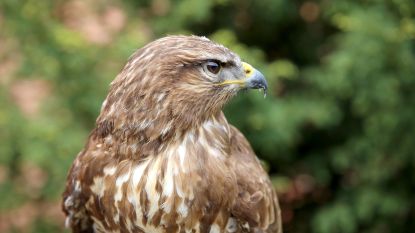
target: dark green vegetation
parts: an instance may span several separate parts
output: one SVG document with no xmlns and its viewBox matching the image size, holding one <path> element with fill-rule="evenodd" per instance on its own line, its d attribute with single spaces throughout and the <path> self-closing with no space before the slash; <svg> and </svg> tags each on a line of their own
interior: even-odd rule
<svg viewBox="0 0 415 233">
<path fill-rule="evenodd" d="M 167 34 L 191 34 L 205 35 L 228 46 L 264 73 L 271 85 L 267 99 L 257 92 L 240 94 L 226 109 L 228 119 L 245 133 L 255 150 L 268 167 L 280 196 L 286 232 L 344 233 L 361 232 L 412 232 L 415 227 L 415 71 L 415 1 L 409 0 L 324 1 L 272 0 L 257 1 L 217 0 L 213 1 L 197 0 L 110 1 L 100 0 L 77 1 L 29 0 L 25 1 L 1 0 L 0 8 L 0 232 L 62 232 L 63 219 L 58 205 L 68 169 L 93 126 L 109 84 L 135 49 L 154 39 Z"/>
</svg>

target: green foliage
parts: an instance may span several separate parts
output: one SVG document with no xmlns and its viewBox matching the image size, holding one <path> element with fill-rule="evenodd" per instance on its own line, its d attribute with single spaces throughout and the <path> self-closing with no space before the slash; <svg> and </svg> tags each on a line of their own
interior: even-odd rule
<svg viewBox="0 0 415 233">
<path fill-rule="evenodd" d="M 259 156 L 266 163 L 280 197 L 286 232 L 344 233 L 363 232 L 410 232 L 415 226 L 415 205 L 411 194 L 415 189 L 415 62 L 415 2 L 410 0 L 326 1 L 319 2 L 279 0 L 249 1 L 224 0 L 206 1 L 175 0 L 119 1 L 112 2 L 101 0 L 77 1 L 28 0 L 24 1 L 2 0 L 0 6 L 0 141 L 0 219 L 5 219 L 4 232 L 62 232 L 63 218 L 59 213 L 59 199 L 64 187 L 66 173 L 73 159 L 81 148 L 98 114 L 109 84 L 135 49 L 154 39 L 167 34 L 192 33 L 206 36 L 229 47 L 264 73 L 269 82 L 270 90 L 266 99 L 256 92 L 240 94 L 224 109 L 229 121 L 243 131 Z M 28 221 L 11 221 L 18 216 Z"/>
</svg>

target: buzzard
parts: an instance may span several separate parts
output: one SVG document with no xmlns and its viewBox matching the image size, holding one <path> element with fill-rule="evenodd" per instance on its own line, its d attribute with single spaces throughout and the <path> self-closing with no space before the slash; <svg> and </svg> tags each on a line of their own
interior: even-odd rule
<svg viewBox="0 0 415 233">
<path fill-rule="evenodd" d="M 192 36 L 169 36 L 157 40 L 136 51 L 129 59 L 126 65 L 111 84 L 109 93 L 102 106 L 100 114 L 83 150 L 78 154 L 68 174 L 62 205 L 66 217 L 66 224 L 76 233 L 99 232 L 281 232 L 280 208 L 269 178 L 246 139 L 237 129 L 228 123 L 221 109 L 241 89 L 267 89 L 267 84 L 262 74 L 247 63 L 242 62 L 238 56 L 227 48 L 204 37 Z"/>
</svg>

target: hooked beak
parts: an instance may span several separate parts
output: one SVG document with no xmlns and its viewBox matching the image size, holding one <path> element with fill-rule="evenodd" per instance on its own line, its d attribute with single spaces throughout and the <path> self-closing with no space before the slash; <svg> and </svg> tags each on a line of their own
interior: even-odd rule
<svg viewBox="0 0 415 233">
<path fill-rule="evenodd" d="M 238 84 L 241 88 L 242 89 L 262 89 L 264 93 L 264 97 L 266 97 L 267 90 L 268 86 L 267 87 L 267 82 L 263 74 L 254 68 L 249 64 L 242 61 L 242 65 L 244 70 L 245 76 L 243 79 L 233 80 L 227 80 L 217 84 L 218 85 Z"/>
<path fill-rule="evenodd" d="M 264 96 L 266 96 L 267 89 L 268 87 L 267 82 L 263 74 L 254 68 L 249 64 L 244 62 L 242 62 L 246 76 L 245 83 L 245 87 L 251 89 L 262 89 L 264 93 Z"/>
</svg>

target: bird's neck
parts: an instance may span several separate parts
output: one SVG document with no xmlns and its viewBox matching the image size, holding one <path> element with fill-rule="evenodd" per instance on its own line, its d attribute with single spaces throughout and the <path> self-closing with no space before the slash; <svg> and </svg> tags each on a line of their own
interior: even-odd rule
<svg viewBox="0 0 415 233">
<path fill-rule="evenodd" d="M 120 158 L 127 158 L 138 159 L 150 156 L 155 156 L 182 143 L 201 143 L 207 145 L 217 145 L 218 149 L 225 152 L 229 139 L 229 126 L 222 111 L 208 117 L 202 121 L 188 125 L 184 125 L 180 123 L 175 123 L 173 119 L 159 119 L 165 122 L 157 122 L 157 119 L 153 120 L 146 120 L 139 122 L 125 122 L 121 124 L 116 121 L 101 121 L 97 126 L 93 134 L 95 138 L 99 140 L 105 145 L 112 148 Z"/>
</svg>

